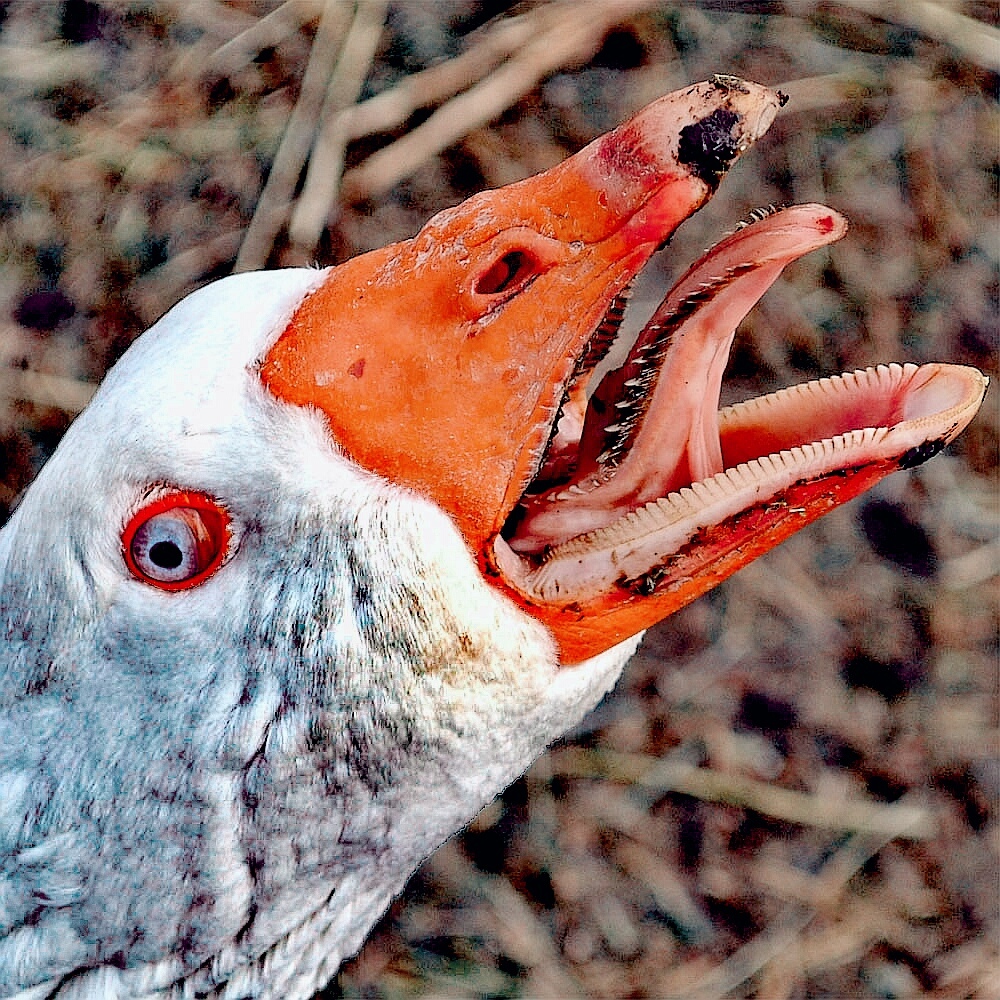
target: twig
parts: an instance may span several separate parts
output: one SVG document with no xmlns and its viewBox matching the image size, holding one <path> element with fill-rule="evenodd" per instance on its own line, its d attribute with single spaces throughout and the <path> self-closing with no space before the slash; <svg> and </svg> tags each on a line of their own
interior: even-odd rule
<svg viewBox="0 0 1000 1000">
<path fill-rule="evenodd" d="M 192 24 L 208 34 L 225 34 L 233 30 L 242 31 L 252 26 L 255 21 L 254 14 L 245 13 L 232 5 L 214 0 L 160 0 L 159 6 L 162 10 L 167 11 L 179 22 Z"/>
<path fill-rule="evenodd" d="M 78 79 L 85 79 L 101 71 L 102 66 L 100 53 L 92 48 L 81 46 L 73 47 L 52 41 L 34 43 L 6 42 L 0 45 L 0 82 L 7 89 L 7 99 L 13 93 L 39 91 L 60 87 Z"/>
<path fill-rule="evenodd" d="M 750 940 L 699 981 L 688 986 L 683 993 L 685 997 L 697 996 L 701 1000 L 720 1000 L 742 983 L 758 973 L 769 963 L 780 956 L 787 954 L 796 940 L 815 915 L 815 907 L 794 904 L 786 908 L 782 916 L 765 931 Z M 822 868 L 818 876 L 825 886 L 828 901 L 832 902 L 854 874 L 883 848 L 894 834 L 873 837 L 856 833 Z"/>
<path fill-rule="evenodd" d="M 934 40 L 948 45 L 969 61 L 994 72 L 1000 72 L 1000 30 L 935 2 L 927 0 L 908 0 L 904 3 L 893 0 L 842 0 L 845 4 L 879 19 L 903 24 Z"/>
<path fill-rule="evenodd" d="M 802 114 L 822 109 L 838 107 L 847 102 L 863 99 L 872 91 L 881 85 L 878 76 L 863 64 L 853 64 L 849 68 L 821 76 L 805 77 L 781 82 L 777 87 L 790 98 L 786 114 Z"/>
<path fill-rule="evenodd" d="M 544 77 L 561 67 L 584 61 L 593 54 L 611 25 L 652 4 L 655 0 L 622 0 L 616 4 L 572 2 L 558 2 L 560 15 L 549 29 L 529 42 L 518 55 L 504 63 L 490 75 L 440 108 L 424 123 L 344 175 L 343 187 L 346 197 L 377 197 L 463 136 L 489 122 L 534 88 Z"/>
<path fill-rule="evenodd" d="M 582 988 L 562 961 L 560 951 L 546 922 L 540 918 L 529 903 L 506 878 L 476 870 L 453 840 L 438 852 L 431 863 L 450 893 L 484 901 L 485 906 L 472 908 L 463 921 L 462 933 L 487 935 L 497 941 L 503 952 L 526 970 L 532 987 L 532 995 L 566 998 L 583 996 Z"/>
<path fill-rule="evenodd" d="M 160 266 L 136 281 L 132 297 L 138 304 L 140 316 L 147 322 L 151 322 L 160 316 L 164 310 L 189 291 L 209 271 L 218 265 L 230 260 L 240 247 L 242 232 L 231 230 L 177 253 Z"/>
<path fill-rule="evenodd" d="M 527 15 L 504 18 L 491 24 L 471 47 L 456 57 L 405 78 L 393 87 L 358 104 L 340 100 L 338 112 L 328 114 L 324 107 L 322 130 L 309 163 L 305 182 L 290 225 L 291 240 L 301 254 L 312 253 L 324 223 L 330 216 L 339 193 L 346 147 L 351 141 L 373 134 L 390 130 L 402 124 L 419 108 L 437 103 L 474 84 L 537 34 L 540 17 L 548 19 L 552 9 L 542 7 Z"/>
<path fill-rule="evenodd" d="M 543 14 L 548 21 L 552 9 L 543 7 L 524 15 L 501 18 L 485 27 L 470 47 L 455 57 L 408 76 L 392 87 L 343 112 L 346 121 L 344 127 L 351 140 L 371 134 L 388 131 L 403 124 L 417 109 L 440 103 L 472 85 L 521 48 L 538 33 Z"/>
<path fill-rule="evenodd" d="M 341 50 L 340 58 L 331 76 L 320 117 L 320 130 L 311 156 L 303 189 L 293 211 L 289 226 L 289 240 L 304 264 L 311 257 L 336 196 L 343 171 L 345 153 L 349 138 L 344 128 L 345 119 L 338 112 L 355 105 L 376 54 L 384 23 L 387 5 L 386 0 L 361 0 Z"/>
<path fill-rule="evenodd" d="M 300 95 L 286 129 L 250 225 L 247 231 L 234 268 L 236 272 L 256 269 L 265 265 L 276 235 L 286 219 L 294 188 L 312 144 L 317 122 L 336 54 L 347 27 L 348 5 L 344 0 L 327 0 L 304 75 Z"/>
<path fill-rule="evenodd" d="M 648 847 L 629 837 L 622 837 L 614 856 L 615 862 L 634 878 L 640 881 L 649 890 L 661 911 L 669 915 L 670 919 L 681 931 L 686 941 L 697 946 L 704 946 L 712 940 L 713 931 L 711 920 L 691 894 L 672 866 L 665 864 L 662 857 Z"/>
<path fill-rule="evenodd" d="M 89 402 L 98 387 L 94 384 L 67 377 L 33 371 L 8 368 L 0 371 L 0 397 L 26 401 L 36 405 L 58 409 L 74 414 L 80 412 Z"/>
<path fill-rule="evenodd" d="M 207 60 L 207 70 L 222 74 L 230 74 L 237 70 L 264 48 L 276 45 L 311 19 L 320 15 L 324 8 L 324 0 L 287 0 L 283 4 L 216 49 Z"/>
<path fill-rule="evenodd" d="M 659 792 L 672 791 L 690 795 L 698 799 L 741 807 L 778 819 L 805 826 L 848 831 L 892 838 L 928 839 L 936 835 L 936 824 L 928 809 L 902 802 L 886 805 L 856 800 L 844 800 L 797 792 L 738 775 L 721 773 L 692 765 L 646 757 L 642 755 L 566 749 L 558 755 L 557 766 L 561 773 L 578 777 L 598 777 L 622 780 Z"/>
<path fill-rule="evenodd" d="M 478 887 L 488 901 L 496 923 L 497 935 L 507 954 L 520 964 L 532 970 L 533 987 L 542 995 L 566 998 L 583 996 L 579 985 L 566 970 L 560 959 L 559 951 L 550 932 L 528 903 L 507 880 L 497 877 L 487 877 L 480 880 Z"/>
<path fill-rule="evenodd" d="M 986 582 L 1000 573 L 1000 539 L 994 539 L 960 556 L 949 559 L 942 566 L 940 576 L 942 586 L 951 591 L 963 590 Z"/>
<path fill-rule="evenodd" d="M 321 130 L 308 166 L 302 192 L 294 210 L 289 228 L 290 240 L 300 258 L 312 256 L 324 224 L 332 214 L 339 192 L 347 146 L 353 140 L 399 126 L 418 108 L 439 102 L 474 83 L 537 35 L 540 20 L 551 20 L 551 8 L 541 7 L 527 15 L 505 18 L 491 25 L 469 49 L 452 59 L 405 78 L 397 85 L 359 104 L 334 97 L 342 91 L 332 80 L 328 94 L 329 109 L 324 105 Z M 353 89 L 356 95 L 363 83 L 362 77 Z M 359 69 L 365 60 L 358 58 L 354 61 Z"/>
</svg>

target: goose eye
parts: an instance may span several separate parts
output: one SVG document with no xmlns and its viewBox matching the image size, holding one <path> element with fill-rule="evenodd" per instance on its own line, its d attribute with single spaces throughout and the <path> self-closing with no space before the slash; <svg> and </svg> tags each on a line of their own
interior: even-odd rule
<svg viewBox="0 0 1000 1000">
<path fill-rule="evenodd" d="M 201 494 L 186 492 L 174 492 L 159 498 L 136 513 L 128 523 L 122 536 L 125 561 L 133 575 L 142 581 L 164 590 L 180 590 L 196 586 L 213 574 L 223 561 L 227 552 L 231 532 L 229 516 L 222 507 L 210 498 Z"/>
</svg>

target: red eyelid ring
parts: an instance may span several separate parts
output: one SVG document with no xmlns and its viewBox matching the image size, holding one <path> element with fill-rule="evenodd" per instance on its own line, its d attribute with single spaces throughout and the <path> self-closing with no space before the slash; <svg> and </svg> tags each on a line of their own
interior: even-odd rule
<svg viewBox="0 0 1000 1000">
<path fill-rule="evenodd" d="M 194 588 L 213 575 L 226 558 L 232 533 L 230 515 L 220 504 L 208 495 L 194 491 L 171 490 L 142 507 L 129 519 L 122 533 L 123 557 L 130 571 L 136 579 L 165 591 L 179 591 Z M 164 513 L 172 513 L 183 518 L 193 535 L 197 549 L 196 562 L 198 568 L 190 577 L 173 581 L 159 580 L 152 577 L 138 566 L 133 553 L 132 544 L 138 530 L 153 518 Z"/>
</svg>

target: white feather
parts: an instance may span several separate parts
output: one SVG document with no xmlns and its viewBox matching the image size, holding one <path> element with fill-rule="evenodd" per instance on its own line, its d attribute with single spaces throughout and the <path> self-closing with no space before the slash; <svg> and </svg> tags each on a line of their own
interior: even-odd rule
<svg viewBox="0 0 1000 1000">
<path fill-rule="evenodd" d="M 363 471 L 340 453 L 320 415 L 269 398 L 253 368 L 323 272 L 291 270 L 226 278 L 183 301 L 130 349 L 67 435 L 0 537 L 0 998 L 86 1000 L 132 997 L 306 998 L 333 976 L 422 859 L 527 767 L 548 742 L 576 723 L 613 684 L 638 638 L 574 669 L 558 669 L 548 632 L 484 582 L 451 520 L 431 503 Z M 235 528 L 232 556 L 213 577 L 190 591 L 163 593 L 131 578 L 121 555 L 121 528 L 146 497 L 166 486 L 203 490 L 227 506 Z"/>
</svg>

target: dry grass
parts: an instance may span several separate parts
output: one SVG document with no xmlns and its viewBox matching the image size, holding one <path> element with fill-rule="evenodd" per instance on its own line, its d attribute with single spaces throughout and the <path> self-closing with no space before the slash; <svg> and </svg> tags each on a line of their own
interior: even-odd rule
<svg viewBox="0 0 1000 1000">
<path fill-rule="evenodd" d="M 779 85 L 793 97 L 787 112 L 726 182 L 712 205 L 684 229 L 645 285 L 647 297 L 754 206 L 824 200 L 853 221 L 846 241 L 793 267 L 743 326 L 726 389 L 737 396 L 880 361 L 941 359 L 997 367 L 998 30 L 994 3 L 654 3 L 647 0 L 579 0 L 533 4 L 289 2 L 14 0 L 1 6 L 2 230 L 0 245 L 0 517 L 4 516 L 111 363 L 144 327 L 187 291 L 236 268 L 336 260 L 411 234 L 429 214 L 474 192 L 548 167 L 658 94 L 720 71 Z M 997 407 L 991 399 L 975 426 L 946 454 L 800 535 L 655 631 L 603 706 L 423 867 L 357 958 L 323 997 L 991 997 L 1000 995 L 997 943 Z"/>
</svg>

